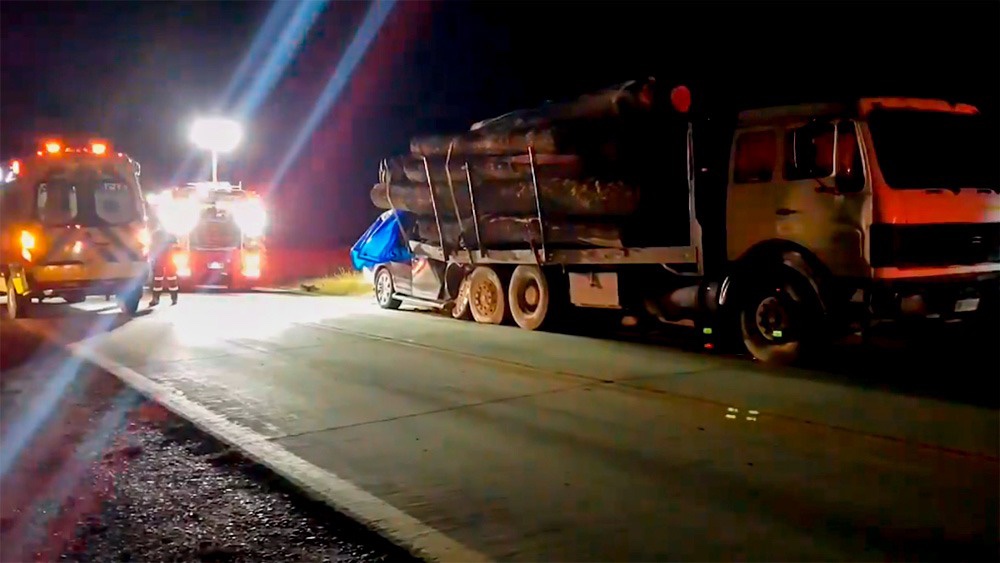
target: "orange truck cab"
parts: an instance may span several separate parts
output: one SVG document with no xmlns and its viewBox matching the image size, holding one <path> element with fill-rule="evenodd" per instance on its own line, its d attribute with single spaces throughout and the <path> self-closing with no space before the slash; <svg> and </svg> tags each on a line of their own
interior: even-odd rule
<svg viewBox="0 0 1000 563">
<path fill-rule="evenodd" d="M 778 257 L 797 270 L 816 288 L 828 316 L 854 318 L 853 309 L 875 319 L 924 318 L 958 319 L 996 312 L 1000 261 L 1000 183 L 997 172 L 997 130 L 975 107 L 938 100 L 906 98 L 866 98 L 850 104 L 804 105 L 749 111 L 740 114 L 732 151 L 727 197 L 726 246 L 730 263 L 747 265 L 744 275 Z"/>
<path fill-rule="evenodd" d="M 113 152 L 109 142 L 97 141 L 71 146 L 57 140 L 49 140 L 34 155 L 11 161 L 6 167 L 0 203 L 0 288 L 7 296 L 8 317 L 12 318 L 29 317 L 32 301 L 56 296 L 70 303 L 82 302 L 89 295 L 116 295 L 123 311 L 132 315 L 136 312 L 148 274 L 149 235 L 141 190 L 139 163 L 122 152 Z"/>
</svg>

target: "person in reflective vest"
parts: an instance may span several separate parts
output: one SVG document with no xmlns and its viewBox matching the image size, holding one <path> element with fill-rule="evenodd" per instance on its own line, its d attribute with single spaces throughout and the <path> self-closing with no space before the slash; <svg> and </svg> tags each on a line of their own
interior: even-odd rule
<svg viewBox="0 0 1000 563">
<path fill-rule="evenodd" d="M 176 237 L 165 230 L 161 223 L 154 218 L 153 221 L 154 229 L 151 236 L 150 258 L 152 262 L 152 284 L 151 288 L 152 296 L 150 303 L 151 308 L 158 305 L 162 293 L 165 289 L 170 295 L 172 305 L 176 305 L 178 301 L 179 287 L 176 266 L 173 261 L 173 251 L 177 241 Z"/>
</svg>

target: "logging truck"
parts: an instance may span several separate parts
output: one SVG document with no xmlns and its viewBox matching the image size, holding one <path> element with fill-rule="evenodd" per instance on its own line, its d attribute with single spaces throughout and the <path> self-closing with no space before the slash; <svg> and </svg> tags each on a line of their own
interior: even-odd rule
<svg viewBox="0 0 1000 563">
<path fill-rule="evenodd" d="M 449 310 L 453 316 L 496 325 L 510 319 L 523 329 L 536 330 L 554 320 L 567 306 L 623 310 L 623 315 L 673 322 L 691 322 L 714 344 L 741 343 L 754 358 L 767 363 L 792 363 L 837 336 L 864 330 L 880 321 L 918 318 L 995 321 L 1000 275 L 1000 184 L 997 177 L 996 131 L 975 107 L 933 99 L 867 98 L 844 102 L 776 107 L 739 112 L 730 120 L 707 119 L 690 111 L 690 93 L 680 86 L 671 92 L 672 110 L 658 127 L 663 142 L 654 151 L 662 187 L 653 199 L 644 199 L 643 227 L 670 233 L 664 245 L 599 243 L 570 245 L 555 236 L 537 171 L 541 159 L 530 139 L 518 162 L 530 169 L 532 216 L 519 244 L 508 241 L 493 248 L 483 236 L 486 219 L 476 203 L 483 197 L 467 161 L 448 147 L 445 181 L 433 171 L 425 155 L 423 187 L 433 209 L 431 228 L 422 228 L 409 212 L 396 210 L 401 252 L 372 268 L 377 304 L 390 310 L 404 304 Z M 458 222 L 457 234 L 450 234 L 447 222 Z M 464 171 L 461 183 L 451 178 Z"/>
</svg>

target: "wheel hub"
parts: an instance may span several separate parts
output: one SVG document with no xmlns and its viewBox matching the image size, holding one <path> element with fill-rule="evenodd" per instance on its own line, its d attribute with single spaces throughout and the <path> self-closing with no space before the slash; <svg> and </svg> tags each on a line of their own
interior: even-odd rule
<svg viewBox="0 0 1000 563">
<path fill-rule="evenodd" d="M 383 303 L 385 303 L 389 297 L 389 284 L 388 275 L 383 273 L 379 276 L 377 285 L 376 289 L 378 300 Z"/>
<path fill-rule="evenodd" d="M 494 312 L 498 301 L 495 288 L 491 284 L 485 283 L 478 284 L 474 293 L 474 301 L 478 310 L 488 314 Z"/>
<path fill-rule="evenodd" d="M 539 302 L 540 293 L 538 287 L 534 285 L 529 285 L 524 291 L 524 301 L 526 305 L 533 308 L 537 306 Z"/>
<path fill-rule="evenodd" d="M 780 340 L 788 336 L 786 333 L 790 325 L 790 318 L 787 309 L 780 299 L 776 296 L 770 296 L 763 299 L 757 307 L 755 316 L 757 328 L 762 335 L 769 340 Z"/>
</svg>

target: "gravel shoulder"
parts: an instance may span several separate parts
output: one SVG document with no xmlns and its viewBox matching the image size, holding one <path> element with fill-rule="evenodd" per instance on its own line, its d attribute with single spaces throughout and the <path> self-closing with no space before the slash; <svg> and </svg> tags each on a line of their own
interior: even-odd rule
<svg viewBox="0 0 1000 563">
<path fill-rule="evenodd" d="M 410 555 L 323 503 L 310 500 L 284 480 L 233 451 L 129 389 L 115 377 L 73 359 L 5 322 L 0 329 L 0 431 L 3 437 L 0 462 L 0 561 L 326 561 L 349 562 L 414 561 Z"/>
</svg>

